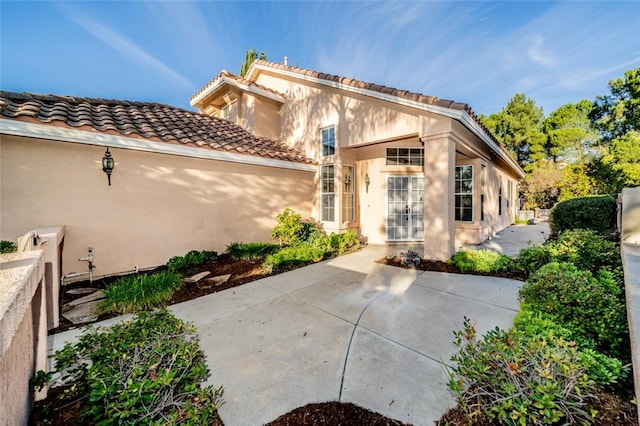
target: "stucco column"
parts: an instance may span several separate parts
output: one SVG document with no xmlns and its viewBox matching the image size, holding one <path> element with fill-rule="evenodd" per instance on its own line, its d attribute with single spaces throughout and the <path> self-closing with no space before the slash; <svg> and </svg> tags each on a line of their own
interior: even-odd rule
<svg viewBox="0 0 640 426">
<path fill-rule="evenodd" d="M 455 143 L 447 137 L 441 137 L 423 138 L 424 146 L 424 175 L 425 179 L 424 200 L 424 227 L 425 231 L 424 252 L 425 258 L 446 261 L 455 251 L 454 192 L 455 157 Z"/>
</svg>

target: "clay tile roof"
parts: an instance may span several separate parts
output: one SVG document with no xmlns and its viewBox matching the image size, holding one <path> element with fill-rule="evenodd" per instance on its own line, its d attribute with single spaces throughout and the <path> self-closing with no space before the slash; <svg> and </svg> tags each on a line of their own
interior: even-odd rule
<svg viewBox="0 0 640 426">
<path fill-rule="evenodd" d="M 313 160 L 283 143 L 278 141 L 256 136 L 228 121 L 164 104 L 35 94 L 0 91 L 0 117 L 5 118 L 63 126 L 91 131 L 117 133 L 124 136 L 222 151 L 232 152 L 267 158 L 276 158 L 292 162 L 314 164 Z"/>
<path fill-rule="evenodd" d="M 378 92 L 384 94 L 389 94 L 396 97 L 420 103 L 457 110 L 465 111 L 494 142 L 499 146 L 501 146 L 493 134 L 489 131 L 468 104 L 438 98 L 404 90 L 379 85 L 372 83 L 340 76 L 327 74 L 302 68 L 274 63 L 262 60 L 255 60 L 255 64 L 308 76 L 324 80 L 338 82 L 345 85 L 357 88 Z"/>
</svg>

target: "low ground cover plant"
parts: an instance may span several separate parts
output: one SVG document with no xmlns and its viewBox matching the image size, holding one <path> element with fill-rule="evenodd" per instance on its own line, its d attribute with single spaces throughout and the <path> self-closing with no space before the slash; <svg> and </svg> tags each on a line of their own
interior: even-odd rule
<svg viewBox="0 0 640 426">
<path fill-rule="evenodd" d="M 235 260 L 250 259 L 258 259 L 266 257 L 266 256 L 275 252 L 280 248 L 279 245 L 270 243 L 258 242 L 242 243 L 241 241 L 228 244 L 225 253 Z"/>
<path fill-rule="evenodd" d="M 190 267 L 199 266 L 209 261 L 215 261 L 217 257 L 217 252 L 213 251 L 199 251 L 193 250 L 182 256 L 175 256 L 169 259 L 167 266 L 169 270 L 176 271 L 188 268 Z"/>
<path fill-rule="evenodd" d="M 616 227 L 616 215 L 617 203 L 615 198 L 611 196 L 593 196 L 591 197 L 584 197 L 563 201 L 558 203 L 551 209 L 549 221 L 552 233 L 556 234 L 566 230 L 580 228 L 593 230 L 601 234 L 608 234 L 615 231 Z"/>
<path fill-rule="evenodd" d="M 55 405 L 61 409 L 70 401 L 85 399 L 85 409 L 80 423 L 100 425 L 125 424 L 153 425 L 176 424 L 212 424 L 217 409 L 222 403 L 222 389 L 202 385 L 209 375 L 204 355 L 199 345 L 195 327 L 176 318 L 164 309 L 150 313 L 142 313 L 134 320 L 113 326 L 107 329 L 90 329 L 82 335 L 77 343 L 67 345 L 55 354 L 57 380 L 66 384 L 68 391 L 62 394 L 63 400 Z"/>
<path fill-rule="evenodd" d="M 105 297 L 98 305 L 98 309 L 100 313 L 135 313 L 153 309 L 159 307 L 165 306 L 172 296 L 181 286 L 181 279 L 179 274 L 171 271 L 164 271 L 147 275 L 143 274 L 131 275 L 123 277 L 104 289 Z"/>
<path fill-rule="evenodd" d="M 460 250 L 451 257 L 448 262 L 458 267 L 462 273 L 473 272 L 481 272 L 485 273 L 498 272 L 503 272 L 508 271 L 514 267 L 514 261 L 508 256 L 487 250 Z"/>
</svg>

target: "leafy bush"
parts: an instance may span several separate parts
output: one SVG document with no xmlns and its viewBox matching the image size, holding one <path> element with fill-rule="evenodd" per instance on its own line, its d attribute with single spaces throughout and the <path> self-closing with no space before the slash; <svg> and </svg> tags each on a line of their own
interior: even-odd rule
<svg viewBox="0 0 640 426">
<path fill-rule="evenodd" d="M 456 392 L 469 420 L 483 416 L 492 423 L 517 425 L 591 422 L 591 413 L 587 412 L 587 405 L 596 384 L 585 374 L 586 370 L 581 362 L 579 353 L 565 340 L 552 336 L 528 336 L 513 330 L 505 331 L 496 328 L 490 331 L 480 340 L 476 340 L 476 330 L 465 317 L 464 329 L 454 332 L 456 345 L 460 350 L 450 359 L 457 364 L 449 370 L 449 387 Z"/>
<path fill-rule="evenodd" d="M 487 250 L 462 250 L 457 252 L 449 259 L 448 263 L 452 264 L 459 268 L 461 272 L 484 272 L 484 273 L 508 271 L 514 267 L 514 263 L 511 257 Z"/>
<path fill-rule="evenodd" d="M 401 264 L 406 267 L 415 269 L 419 267 L 422 263 L 422 258 L 417 252 L 410 250 L 405 251 L 407 252 L 400 252 Z"/>
<path fill-rule="evenodd" d="M 211 386 L 200 387 L 209 374 L 204 355 L 199 346 L 195 327 L 178 320 L 165 309 L 152 313 L 142 313 L 133 321 L 115 325 L 106 331 L 90 330 L 81 336 L 78 343 L 68 344 L 54 355 L 57 369 L 65 383 L 72 384 L 71 391 L 77 399 L 88 398 L 83 423 L 100 425 L 123 424 L 155 425 L 164 424 L 212 424 L 217 409 L 222 403 L 222 388 L 216 389 Z"/>
<path fill-rule="evenodd" d="M 305 230 L 301 221 L 301 215 L 287 207 L 283 212 L 279 213 L 276 217 L 276 221 L 277 223 L 272 232 L 272 237 L 278 240 L 281 246 L 290 245 L 298 241 L 301 236 L 304 237 Z"/>
<path fill-rule="evenodd" d="M 343 254 L 347 252 L 359 249 L 361 244 L 359 239 L 357 235 L 353 230 L 349 229 L 344 233 L 337 234 L 333 233 L 330 236 L 330 244 L 332 249 L 336 251 L 338 255 Z"/>
<path fill-rule="evenodd" d="M 237 260 L 244 259 L 257 259 L 262 258 L 277 251 L 280 247 L 276 244 L 266 243 L 261 242 L 241 243 L 235 242 L 227 245 L 226 252 L 230 257 Z"/>
<path fill-rule="evenodd" d="M 602 268 L 609 270 L 622 283 L 623 268 L 618 244 L 601 236 L 592 230 L 584 229 L 575 229 L 562 232 L 554 238 L 541 245 L 535 245 L 521 250 L 517 261 L 518 268 L 528 274 L 535 272 L 544 265 L 551 262 L 567 262 L 572 263 L 579 269 L 588 270 L 595 274 Z"/>
<path fill-rule="evenodd" d="M 123 277 L 119 279 L 104 290 L 105 298 L 98 303 L 98 308 L 101 313 L 132 313 L 144 311 L 163 306 L 170 300 L 174 292 L 180 288 L 181 284 L 179 275 L 173 272 L 167 271 L 146 275 L 132 275 Z"/>
<path fill-rule="evenodd" d="M 538 336 L 553 336 L 575 344 L 579 354 L 580 361 L 587 370 L 589 377 L 595 381 L 599 386 L 610 386 L 627 377 L 629 371 L 619 359 L 607 356 L 595 351 L 596 344 L 593 339 L 588 339 L 561 325 L 553 315 L 531 309 L 528 305 L 523 305 L 514 320 L 514 328 L 524 335 L 529 337 Z"/>
<path fill-rule="evenodd" d="M 622 263 L 619 246 L 614 242 L 604 238 L 593 230 L 585 229 L 575 229 L 562 232 L 556 239 L 549 242 L 553 260 L 557 262 L 567 262 L 572 263 L 579 269 L 588 270 L 595 274 L 602 268 L 607 269 L 622 281 Z"/>
<path fill-rule="evenodd" d="M 628 333 L 624 300 L 621 296 L 621 287 L 610 272 L 601 269 L 595 276 L 590 272 L 579 270 L 572 264 L 552 262 L 544 266 L 532 275 L 520 290 L 520 299 L 534 309 L 553 315 L 564 325 L 578 335 L 586 339 L 592 339 L 596 344 L 597 350 L 613 357 L 624 359 L 628 342 Z"/>
<path fill-rule="evenodd" d="M 518 258 L 516 262 L 517 268 L 529 275 L 536 271 L 545 264 L 549 263 L 553 260 L 550 246 L 546 244 L 539 244 L 524 248 L 520 250 Z"/>
<path fill-rule="evenodd" d="M 616 215 L 617 203 L 615 198 L 611 196 L 595 196 L 572 199 L 560 202 L 551 209 L 550 216 L 550 225 L 552 233 L 556 234 L 566 230 L 575 229 L 590 229 L 602 234 L 607 234 L 615 231 L 617 218 Z"/>
<path fill-rule="evenodd" d="M 208 261 L 215 261 L 217 257 L 217 252 L 213 251 L 200 251 L 192 250 L 184 256 L 175 256 L 169 259 L 167 266 L 170 271 L 175 271 L 195 266 L 199 266 L 203 264 Z"/>
<path fill-rule="evenodd" d="M 17 251 L 17 245 L 11 241 L 4 240 L 0 240 L 0 253 L 4 254 L 8 253 L 12 253 Z"/>
<path fill-rule="evenodd" d="M 324 259 L 327 254 L 326 250 L 322 248 L 315 248 L 307 244 L 282 248 L 277 252 L 267 256 L 262 266 L 269 274 L 275 270 L 276 270 L 295 265 L 301 265 L 313 262 L 318 262 Z"/>
</svg>

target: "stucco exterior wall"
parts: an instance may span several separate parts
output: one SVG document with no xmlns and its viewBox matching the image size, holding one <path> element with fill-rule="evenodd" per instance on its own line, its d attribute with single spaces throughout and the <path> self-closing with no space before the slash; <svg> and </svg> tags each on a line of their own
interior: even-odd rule
<svg viewBox="0 0 640 426">
<path fill-rule="evenodd" d="M 1 161 L 0 239 L 14 240 L 28 230 L 51 224 L 65 225 L 66 232 L 62 268 L 62 274 L 86 270 L 87 264 L 76 259 L 86 256 L 88 246 L 94 248 L 95 276 L 106 275 L 164 264 L 173 255 L 183 255 L 190 250 L 216 250 L 222 253 L 228 243 L 236 241 L 269 241 L 276 214 L 289 206 L 305 216 L 311 216 L 312 197 L 316 185 L 314 172 L 299 171 L 120 149 L 110 149 L 116 162 L 110 187 L 100 165 L 104 151 L 102 147 L 15 137 L 2 135 L 0 145 Z"/>
<path fill-rule="evenodd" d="M 272 139 L 279 139 L 281 133 L 280 120 L 280 104 L 276 102 L 255 95 L 251 93 L 244 93 L 239 107 L 241 110 L 239 114 L 238 124 L 255 135 Z"/>
</svg>

